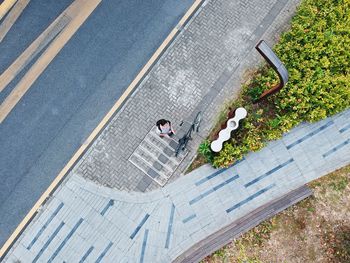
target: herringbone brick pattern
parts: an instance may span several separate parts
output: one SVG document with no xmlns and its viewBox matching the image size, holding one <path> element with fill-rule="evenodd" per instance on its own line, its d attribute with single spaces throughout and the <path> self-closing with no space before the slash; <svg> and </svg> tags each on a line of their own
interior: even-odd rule
<svg viewBox="0 0 350 263">
<path fill-rule="evenodd" d="M 166 118 L 172 121 L 176 129 L 182 119 L 189 119 L 192 114 L 200 108 L 204 111 L 204 120 L 201 133 L 190 144 L 190 153 L 182 163 L 172 179 L 176 179 L 186 168 L 195 155 L 195 150 L 199 143 L 207 134 L 217 113 L 225 99 L 230 98 L 239 91 L 242 72 L 249 67 L 255 67 L 257 63 L 254 47 L 268 29 L 268 37 L 273 35 L 288 24 L 291 13 L 289 9 L 295 9 L 298 1 L 281 0 L 227 1 L 212 0 L 205 1 L 202 7 L 185 27 L 123 107 L 112 120 L 76 166 L 73 172 L 100 184 L 122 190 L 137 191 L 149 190 L 159 187 L 133 165 L 127 161 L 145 136 L 159 118 Z M 278 24 L 273 23 L 278 18 Z"/>
</svg>

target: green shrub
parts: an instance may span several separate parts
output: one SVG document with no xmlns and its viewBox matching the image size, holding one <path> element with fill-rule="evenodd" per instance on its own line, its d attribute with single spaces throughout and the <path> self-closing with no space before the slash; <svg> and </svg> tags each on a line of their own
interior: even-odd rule
<svg viewBox="0 0 350 263">
<path fill-rule="evenodd" d="M 279 138 L 293 127 L 305 121 L 314 122 L 342 111 L 350 106 L 350 0 L 304 0 L 299 7 L 292 21 L 291 29 L 282 35 L 280 41 L 274 48 L 275 52 L 287 67 L 289 74 L 289 80 L 287 84 L 280 92 L 261 103 L 253 106 L 252 101 L 258 98 L 264 90 L 270 89 L 278 80 L 273 70 L 265 66 L 258 70 L 249 83 L 243 87 L 240 99 L 232 104 L 245 107 L 249 113 L 244 121 L 241 129 L 234 133 L 234 138 L 224 144 L 223 150 L 217 154 L 209 152 L 203 153 L 210 162 L 216 167 L 227 166 L 242 158 L 248 151 L 256 151 L 262 148 L 267 140 L 274 140 Z"/>
<path fill-rule="evenodd" d="M 201 143 L 199 147 L 198 152 L 199 153 L 203 156 L 204 156 L 207 162 L 212 162 L 213 155 L 210 148 L 210 144 L 209 140 L 205 140 L 205 141 Z"/>
</svg>

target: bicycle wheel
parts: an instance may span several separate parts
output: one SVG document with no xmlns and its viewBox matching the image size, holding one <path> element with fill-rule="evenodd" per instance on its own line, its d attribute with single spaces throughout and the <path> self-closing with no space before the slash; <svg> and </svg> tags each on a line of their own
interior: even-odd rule
<svg viewBox="0 0 350 263">
<path fill-rule="evenodd" d="M 177 147 L 175 151 L 175 156 L 176 158 L 179 154 L 182 149 L 183 151 L 184 144 L 186 141 L 186 136 L 183 137 L 179 139 Z"/>
<path fill-rule="evenodd" d="M 175 157 L 178 157 L 180 151 L 182 147 L 182 144 L 179 143 L 175 151 Z"/>
<path fill-rule="evenodd" d="M 179 157 L 178 156 L 180 150 L 180 148 L 179 145 L 175 151 L 175 157 Z"/>
<path fill-rule="evenodd" d="M 201 112 L 198 112 L 193 122 L 194 128 L 194 129 L 197 133 L 199 130 L 200 125 L 202 117 L 201 119 Z"/>
</svg>

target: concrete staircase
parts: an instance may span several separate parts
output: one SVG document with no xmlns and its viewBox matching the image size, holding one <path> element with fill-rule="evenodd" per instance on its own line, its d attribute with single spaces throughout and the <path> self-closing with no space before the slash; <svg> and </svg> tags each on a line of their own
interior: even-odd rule
<svg viewBox="0 0 350 263">
<path fill-rule="evenodd" d="M 178 167 L 187 154 L 187 150 L 181 151 L 177 157 L 175 157 L 175 151 L 177 147 L 178 143 L 178 138 L 174 136 L 174 138 L 167 138 L 161 137 L 157 134 L 155 126 L 150 131 L 145 137 L 129 158 L 129 161 L 132 163 L 143 172 L 158 184 L 161 186 L 164 186 Z"/>
</svg>

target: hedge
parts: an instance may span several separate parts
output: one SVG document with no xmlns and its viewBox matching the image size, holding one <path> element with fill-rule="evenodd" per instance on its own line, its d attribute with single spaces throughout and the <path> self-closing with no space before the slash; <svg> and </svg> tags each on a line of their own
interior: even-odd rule
<svg viewBox="0 0 350 263">
<path fill-rule="evenodd" d="M 292 20 L 291 29 L 282 35 L 279 42 L 273 49 L 288 69 L 289 75 L 289 80 L 287 84 L 280 92 L 261 103 L 257 104 L 252 103 L 264 90 L 268 89 L 279 80 L 272 69 L 265 66 L 258 70 L 247 84 L 243 86 L 241 94 L 238 99 L 233 102 L 231 107 L 244 106 L 249 114 L 242 124 L 242 128 L 234 133 L 232 138 L 224 144 L 223 150 L 217 154 L 212 153 L 209 148 L 212 139 L 217 130 L 216 128 L 207 141 L 201 144 L 198 152 L 216 167 L 227 167 L 243 157 L 247 152 L 260 150 L 268 141 L 280 138 L 282 134 L 302 122 L 315 122 L 342 111 L 350 106 L 350 0 L 303 0 Z"/>
</svg>

